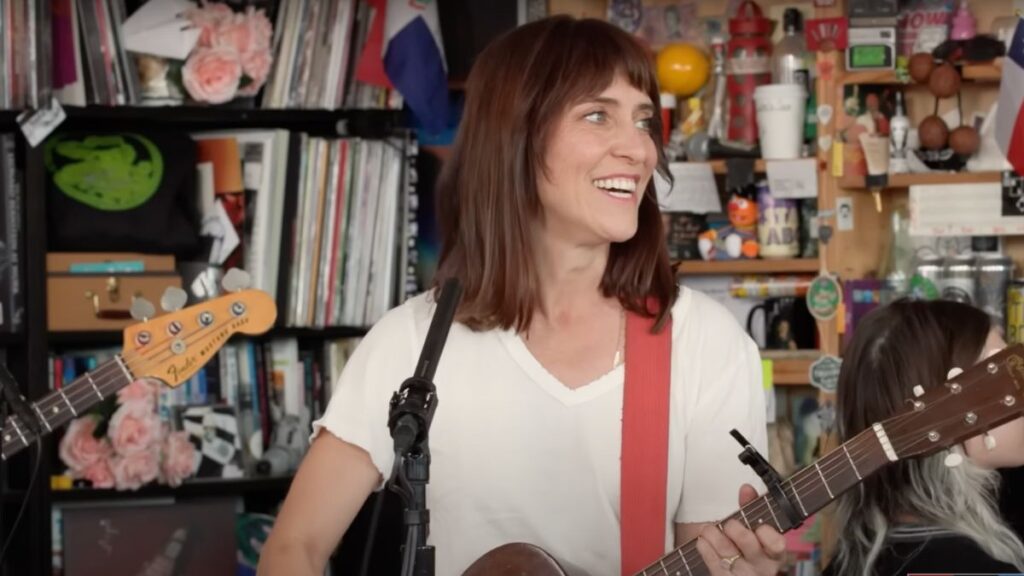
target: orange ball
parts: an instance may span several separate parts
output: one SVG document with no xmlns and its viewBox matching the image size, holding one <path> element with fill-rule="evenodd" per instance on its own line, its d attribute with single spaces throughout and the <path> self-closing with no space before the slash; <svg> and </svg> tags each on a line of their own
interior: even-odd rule
<svg viewBox="0 0 1024 576">
<path fill-rule="evenodd" d="M 704 86 L 708 79 L 710 72 L 710 62 L 703 51 L 691 44 L 681 43 L 667 44 L 657 55 L 656 68 L 661 91 L 684 97 L 692 96 Z"/>
</svg>

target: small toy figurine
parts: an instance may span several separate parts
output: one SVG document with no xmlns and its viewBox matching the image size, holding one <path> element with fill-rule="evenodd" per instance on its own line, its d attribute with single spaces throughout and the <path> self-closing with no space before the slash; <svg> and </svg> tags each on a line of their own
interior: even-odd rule
<svg viewBox="0 0 1024 576">
<path fill-rule="evenodd" d="M 703 117 L 703 113 L 701 100 L 696 97 L 690 97 L 687 101 L 689 111 L 687 116 L 681 126 L 681 131 L 684 137 L 688 138 L 697 132 L 703 130 L 705 125 Z"/>
<path fill-rule="evenodd" d="M 699 251 L 704 260 L 723 260 L 743 258 L 757 258 L 759 251 L 756 228 L 758 212 L 753 193 L 753 185 L 734 190 L 727 205 L 729 225 L 718 228 L 710 228 L 700 234 L 698 242 Z"/>
</svg>

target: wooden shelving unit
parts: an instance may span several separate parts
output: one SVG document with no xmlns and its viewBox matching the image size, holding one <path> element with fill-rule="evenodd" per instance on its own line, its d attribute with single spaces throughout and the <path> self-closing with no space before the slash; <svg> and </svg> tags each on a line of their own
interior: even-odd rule
<svg viewBox="0 0 1024 576">
<path fill-rule="evenodd" d="M 888 182 L 886 189 L 898 189 L 916 185 L 955 184 L 971 184 L 1000 182 L 1002 177 L 1001 172 L 932 172 L 930 173 L 919 173 L 893 174 L 889 175 Z M 865 177 L 861 176 L 845 176 L 840 181 L 840 186 L 846 189 L 866 189 Z"/>
<path fill-rule="evenodd" d="M 905 80 L 893 70 L 873 70 L 869 71 L 855 71 L 845 72 L 838 76 L 841 84 L 900 84 L 925 88 L 924 84 L 919 84 L 908 78 Z M 1000 81 L 1002 73 L 1002 57 L 991 62 L 960 65 L 961 77 L 964 81 L 980 83 L 991 83 Z"/>
<path fill-rule="evenodd" d="M 808 259 L 744 259 L 715 261 L 689 260 L 681 261 L 676 264 L 677 275 L 729 275 L 752 274 L 805 273 L 813 273 L 819 271 L 820 263 L 818 259 L 810 258 Z"/>
</svg>

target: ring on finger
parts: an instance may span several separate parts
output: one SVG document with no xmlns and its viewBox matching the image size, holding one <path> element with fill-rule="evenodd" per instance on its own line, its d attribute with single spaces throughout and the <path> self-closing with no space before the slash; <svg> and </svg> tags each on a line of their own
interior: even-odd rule
<svg viewBox="0 0 1024 576">
<path fill-rule="evenodd" d="M 741 554 L 737 554 L 733 556 L 727 557 L 721 559 L 721 564 L 724 569 L 731 571 L 733 565 L 740 557 L 741 559 Z"/>
</svg>

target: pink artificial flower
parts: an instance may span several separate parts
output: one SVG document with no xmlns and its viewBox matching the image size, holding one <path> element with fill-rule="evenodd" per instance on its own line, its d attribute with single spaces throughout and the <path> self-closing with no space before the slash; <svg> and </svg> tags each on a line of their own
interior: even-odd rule
<svg viewBox="0 0 1024 576">
<path fill-rule="evenodd" d="M 228 102 L 235 97 L 242 74 L 242 68 L 238 53 L 233 48 L 223 47 L 201 48 L 193 52 L 182 69 L 183 84 L 193 99 L 216 104 Z"/>
<path fill-rule="evenodd" d="M 270 49 L 273 37 L 273 27 L 264 10 L 249 6 L 245 13 L 245 20 L 250 27 L 253 44 L 253 49 Z"/>
<path fill-rule="evenodd" d="M 122 405 L 131 405 L 133 410 L 137 410 L 141 412 L 153 412 L 156 408 L 159 391 L 157 384 L 147 379 L 137 379 L 127 386 L 117 392 L 119 403 Z"/>
<path fill-rule="evenodd" d="M 242 56 L 242 67 L 244 72 L 250 79 L 251 82 L 240 88 L 238 94 L 245 96 L 250 96 L 255 95 L 264 84 L 269 74 L 272 62 L 272 57 L 269 49 L 253 51 Z"/>
<path fill-rule="evenodd" d="M 216 34 L 217 27 L 224 21 L 233 17 L 234 13 L 230 7 L 222 3 L 205 3 L 200 7 L 188 9 L 185 13 L 186 18 L 190 21 L 192 25 L 200 28 L 201 32 L 197 43 L 197 47 L 210 47 Z"/>
<path fill-rule="evenodd" d="M 92 416 L 84 416 L 71 422 L 59 445 L 59 455 L 61 459 L 72 471 L 75 476 L 98 462 L 106 459 L 112 452 L 111 446 L 104 438 L 97 438 L 93 435 L 98 423 L 97 417 Z"/>
<path fill-rule="evenodd" d="M 217 48 L 233 48 L 240 56 L 251 52 L 255 47 L 255 40 L 252 29 L 243 15 L 236 15 L 232 18 L 223 21 L 217 26 L 210 46 Z"/>
<path fill-rule="evenodd" d="M 159 456 L 157 448 L 152 448 L 129 454 L 120 455 L 112 460 L 111 464 L 116 488 L 120 490 L 134 490 L 156 479 L 159 474 Z"/>
<path fill-rule="evenodd" d="M 168 434 L 164 443 L 163 456 L 161 467 L 161 478 L 163 482 L 171 486 L 179 486 L 183 480 L 193 475 L 195 470 L 195 446 L 189 441 L 187 431 L 177 431 Z"/>
<path fill-rule="evenodd" d="M 79 477 L 91 481 L 93 488 L 107 489 L 115 487 L 115 478 L 114 473 L 111 467 L 111 461 L 109 457 L 104 457 L 91 465 L 80 473 Z"/>
<path fill-rule="evenodd" d="M 152 411 L 144 412 L 137 410 L 133 404 L 122 404 L 114 413 L 110 420 L 108 430 L 108 436 L 115 451 L 122 456 L 145 451 L 151 448 L 161 440 L 161 423 L 156 413 Z"/>
</svg>

